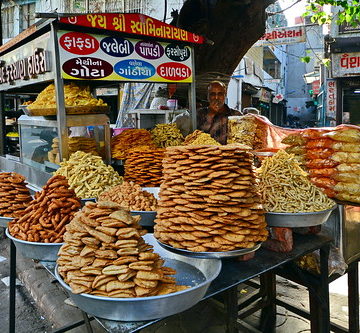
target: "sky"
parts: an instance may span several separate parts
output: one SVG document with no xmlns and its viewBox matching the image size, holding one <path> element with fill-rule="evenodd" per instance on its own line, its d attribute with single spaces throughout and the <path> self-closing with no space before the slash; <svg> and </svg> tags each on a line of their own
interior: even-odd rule
<svg viewBox="0 0 360 333">
<path fill-rule="evenodd" d="M 288 26 L 293 26 L 295 23 L 295 17 L 300 16 L 301 16 L 301 14 L 305 12 L 306 1 L 302 0 L 302 1 L 298 3 L 289 9 L 284 11 L 284 15 L 286 16 L 288 22 Z M 287 8 L 297 0 L 279 0 L 281 8 L 283 9 Z"/>
</svg>

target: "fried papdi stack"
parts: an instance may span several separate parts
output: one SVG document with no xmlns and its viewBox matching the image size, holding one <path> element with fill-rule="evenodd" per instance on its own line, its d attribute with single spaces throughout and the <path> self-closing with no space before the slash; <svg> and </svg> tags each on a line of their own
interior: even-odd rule
<svg viewBox="0 0 360 333">
<path fill-rule="evenodd" d="M 0 216 L 7 217 L 12 217 L 14 218 L 22 216 L 24 209 L 28 206 L 28 202 L 32 200 L 29 190 L 26 186 L 25 178 L 21 175 L 14 172 L 4 172 L 0 174 Z"/>
<path fill-rule="evenodd" d="M 165 150 L 146 146 L 142 146 L 140 147 L 134 148 L 128 151 L 126 160 L 125 165 L 125 181 L 131 181 L 143 187 L 159 187 L 162 179 L 162 159 L 163 159 Z"/>
<path fill-rule="evenodd" d="M 266 240 L 268 234 L 263 209 L 257 187 L 254 171 L 252 154 L 244 150 L 244 146 L 181 146 L 167 148 L 163 162 L 164 171 L 164 179 L 160 188 L 160 198 L 158 205 L 155 229 L 155 236 L 159 241 L 174 247 L 196 252 L 216 252 L 230 251 L 242 248 L 253 248 L 257 242 Z"/>
<path fill-rule="evenodd" d="M 147 232 L 138 225 L 141 216 L 132 216 L 119 205 L 113 202 L 105 201 L 100 201 L 96 203 L 88 202 L 83 208 L 66 227 L 67 230 L 64 237 L 65 243 L 59 251 L 59 258 L 57 262 L 59 266 L 59 271 L 65 282 L 69 284 L 73 293 L 88 293 L 99 296 L 118 297 L 123 298 L 162 295 L 182 290 L 188 287 L 175 285 L 175 278 L 170 275 L 177 274 L 175 270 L 163 266 L 164 261 L 152 250 L 152 246 L 145 243 L 141 236 Z"/>
<path fill-rule="evenodd" d="M 122 207 L 128 210 L 133 211 L 155 211 L 157 206 L 157 201 L 153 194 L 142 190 L 140 186 L 132 182 L 128 182 L 124 181 L 121 185 L 117 185 L 102 193 L 99 197 L 99 201 L 112 201 L 119 204 Z"/>
<path fill-rule="evenodd" d="M 9 230 L 11 235 L 19 239 L 32 242 L 62 243 L 66 224 L 73 218 L 74 214 L 81 206 L 80 200 L 75 196 L 75 192 L 71 189 L 65 177 L 61 176 L 54 176 L 48 180 L 42 191 L 36 193 L 34 200 L 30 202 L 21 218 L 15 219 L 9 223 Z"/>
</svg>

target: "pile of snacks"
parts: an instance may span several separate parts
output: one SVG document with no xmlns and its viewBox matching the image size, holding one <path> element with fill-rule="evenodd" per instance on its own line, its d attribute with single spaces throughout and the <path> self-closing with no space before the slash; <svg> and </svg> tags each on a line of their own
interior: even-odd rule
<svg viewBox="0 0 360 333">
<path fill-rule="evenodd" d="M 35 198 L 28 206 L 25 210 L 21 218 L 15 219 L 9 223 L 9 231 L 12 236 L 19 239 L 32 242 L 59 243 L 63 242 L 63 235 L 65 231 L 66 224 L 70 222 L 75 214 L 81 206 L 80 200 L 75 196 L 75 192 L 69 188 L 69 184 L 64 176 L 54 176 L 48 180 L 42 191 L 36 193 Z"/>
<path fill-rule="evenodd" d="M 176 271 L 163 265 L 164 262 L 141 237 L 146 231 L 142 230 L 138 223 L 140 216 L 132 216 L 117 204 L 112 202 L 101 201 L 97 203 L 87 202 L 82 211 L 78 212 L 68 226 L 64 237 L 65 243 L 59 251 L 59 258 L 57 262 L 59 266 L 59 273 L 70 286 L 74 294 L 87 293 L 99 296 L 128 298 L 161 295 L 178 291 L 188 288 L 184 286 L 176 285 L 174 275 Z"/>
<path fill-rule="evenodd" d="M 98 155 L 96 142 L 93 138 L 79 137 L 68 137 L 68 143 L 69 155 L 70 155 L 78 151 L 82 151 L 86 153 L 90 153 L 94 155 Z M 52 145 L 52 150 L 48 152 L 48 160 L 53 163 L 60 164 L 59 142 L 59 138 L 54 138 Z"/>
<path fill-rule="evenodd" d="M 162 162 L 164 155 L 164 149 L 159 149 L 146 146 L 142 146 L 140 147 L 134 148 L 128 151 L 126 160 L 125 165 L 125 175 L 124 177 L 126 181 L 131 181 L 143 187 L 159 187 L 162 179 Z"/>
<path fill-rule="evenodd" d="M 208 134 L 203 132 L 199 130 L 195 130 L 195 131 L 187 136 L 186 137 L 183 143 L 183 145 L 222 145 L 219 143 Z"/>
<path fill-rule="evenodd" d="M 230 251 L 241 248 L 253 248 L 257 242 L 266 240 L 268 233 L 260 196 L 257 187 L 253 164 L 253 156 L 241 146 L 178 146 L 167 148 L 163 163 L 164 169 L 164 179 L 161 185 L 155 229 L 155 237 L 164 243 L 177 248 L 198 252 Z"/>
<path fill-rule="evenodd" d="M 152 138 L 157 147 L 165 148 L 165 147 L 181 145 L 183 143 L 184 139 L 184 138 L 180 131 L 175 123 L 170 123 L 172 124 L 157 124 L 153 130 L 151 130 L 151 132 Z"/>
<path fill-rule="evenodd" d="M 285 138 L 282 142 L 290 145 L 285 151 L 296 154 L 297 158 L 302 161 L 307 172 L 309 173 L 311 181 L 316 185 L 322 188 L 327 195 L 341 200 L 360 203 L 360 128 L 356 126 L 347 126 L 341 125 L 333 129 L 306 129 Z"/>
<path fill-rule="evenodd" d="M 122 207 L 127 209 L 131 211 L 155 211 L 157 206 L 157 201 L 153 194 L 142 190 L 140 186 L 132 182 L 128 182 L 124 181 L 121 185 L 117 185 L 102 193 L 99 197 L 99 201 L 111 201 L 117 203 Z"/>
<path fill-rule="evenodd" d="M 64 88 L 65 106 L 108 106 L 102 99 L 97 99 L 92 96 L 90 90 L 89 86 L 79 86 L 72 82 L 69 84 L 65 84 Z M 28 109 L 56 108 L 55 85 L 50 83 L 43 91 L 39 93 L 35 101 L 27 105 Z"/>
<path fill-rule="evenodd" d="M 259 185 L 260 192 L 264 203 L 264 208 L 270 212 L 286 212 L 290 213 L 305 212 L 315 212 L 325 210 L 331 208 L 335 205 L 334 201 L 330 199 L 318 188 L 311 183 L 307 176 L 306 172 L 301 169 L 294 156 L 289 154 L 281 150 L 274 155 L 264 160 L 261 166 L 258 170 L 258 175 L 260 180 Z"/>
<path fill-rule="evenodd" d="M 116 159 L 125 159 L 127 156 L 127 151 L 138 146 L 154 146 L 154 142 L 152 140 L 150 132 L 144 129 L 126 129 L 121 133 L 111 138 L 111 145 L 112 157 Z"/>
<path fill-rule="evenodd" d="M 227 143 L 229 144 L 238 143 L 247 145 L 254 149 L 261 149 L 266 146 L 267 130 L 267 126 L 259 119 L 255 115 L 251 114 L 248 114 L 244 116 L 232 116 L 228 117 L 228 136 Z"/>
<path fill-rule="evenodd" d="M 0 216 L 9 217 L 14 217 L 12 218 L 23 216 L 24 210 L 32 199 L 29 191 L 26 185 L 25 178 L 21 175 L 14 172 L 4 172 L 0 174 Z"/>
<path fill-rule="evenodd" d="M 99 156 L 95 156 L 89 153 L 86 153 L 79 151 L 70 156 L 69 160 L 60 163 L 60 168 L 55 173 L 55 175 L 61 175 L 66 177 L 72 189 L 74 189 L 77 196 L 82 199 L 91 198 L 96 198 L 104 191 L 111 187 L 122 183 L 122 178 L 111 166 L 107 166 Z"/>
</svg>

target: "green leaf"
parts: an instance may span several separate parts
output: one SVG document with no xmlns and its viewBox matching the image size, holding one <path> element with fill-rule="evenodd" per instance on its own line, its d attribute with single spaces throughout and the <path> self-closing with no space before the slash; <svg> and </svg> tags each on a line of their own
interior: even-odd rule
<svg viewBox="0 0 360 333">
<path fill-rule="evenodd" d="M 329 67 L 331 62 L 332 61 L 328 58 L 324 58 L 321 60 L 323 64 L 325 67 Z"/>
<path fill-rule="evenodd" d="M 305 56 L 300 58 L 301 62 L 308 63 L 311 61 L 311 57 L 309 56 Z"/>
</svg>

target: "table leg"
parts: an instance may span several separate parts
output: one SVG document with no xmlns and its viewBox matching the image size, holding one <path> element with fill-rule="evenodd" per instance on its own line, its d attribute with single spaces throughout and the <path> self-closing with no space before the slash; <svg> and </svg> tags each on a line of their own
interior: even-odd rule
<svg viewBox="0 0 360 333">
<path fill-rule="evenodd" d="M 310 305 L 311 327 L 311 332 L 316 333 L 330 333 L 330 321 L 329 298 L 329 288 L 328 271 L 328 267 L 329 245 L 326 246 L 320 248 L 320 270 L 321 272 L 319 280 L 319 285 L 320 286 L 316 287 L 317 291 L 317 295 L 313 295 L 310 291 L 309 294 Z"/>
<path fill-rule="evenodd" d="M 15 331 L 15 315 L 16 287 L 16 248 L 13 242 L 10 239 L 10 275 L 9 280 L 10 278 L 9 293 L 9 333 L 14 333 Z"/>
<path fill-rule="evenodd" d="M 266 306 L 265 305 L 261 312 L 260 323 L 260 330 L 263 332 L 275 332 L 276 318 L 276 274 L 272 271 L 262 274 L 260 277 L 261 286 L 262 292 L 265 298 L 265 302 Z"/>
<path fill-rule="evenodd" d="M 83 316 L 86 328 L 88 333 L 93 333 L 93 332 L 90 321 L 87 315 L 88 314 L 83 311 L 80 312 L 82 312 L 82 316 Z"/>
<path fill-rule="evenodd" d="M 349 319 L 349 333 L 357 333 L 360 331 L 359 326 L 359 278 L 358 261 L 349 264 L 348 270 L 348 297 Z"/>
<path fill-rule="evenodd" d="M 224 302 L 226 310 L 226 323 L 227 329 L 226 333 L 233 333 L 238 332 L 237 328 L 238 308 L 238 299 L 237 286 L 235 286 L 225 291 L 224 296 Z"/>
</svg>

